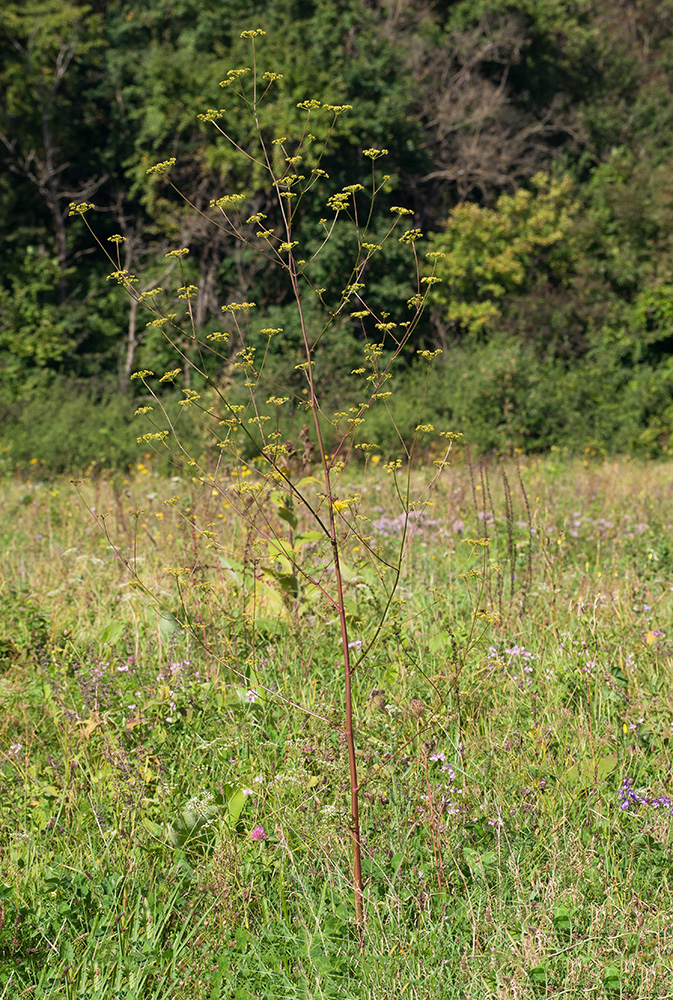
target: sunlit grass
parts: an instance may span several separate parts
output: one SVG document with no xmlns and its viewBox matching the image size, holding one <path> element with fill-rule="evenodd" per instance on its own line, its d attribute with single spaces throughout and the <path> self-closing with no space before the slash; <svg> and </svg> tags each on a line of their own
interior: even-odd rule
<svg viewBox="0 0 673 1000">
<path fill-rule="evenodd" d="M 0 894 L 0 997 L 111 998 L 345 997 L 410 998 L 582 996 L 672 997 L 670 852 L 673 647 L 669 634 L 673 562 L 670 466 L 616 462 L 565 463 L 553 456 L 543 460 L 450 470 L 412 535 L 398 602 L 377 644 L 358 667 L 356 703 L 365 859 L 367 934 L 363 953 L 353 926 L 348 853 L 347 764 L 339 723 L 341 698 L 336 626 L 318 605 L 277 603 L 263 589 L 259 553 L 218 495 L 188 480 L 162 480 L 145 457 L 124 480 L 81 483 L 14 480 L 3 483 L 0 637 Z M 365 485 L 362 508 L 378 541 L 392 546 L 399 535 L 398 510 L 385 474 L 375 467 Z M 354 545 L 349 554 L 349 593 L 364 636 L 379 599 L 367 551 Z"/>
</svg>

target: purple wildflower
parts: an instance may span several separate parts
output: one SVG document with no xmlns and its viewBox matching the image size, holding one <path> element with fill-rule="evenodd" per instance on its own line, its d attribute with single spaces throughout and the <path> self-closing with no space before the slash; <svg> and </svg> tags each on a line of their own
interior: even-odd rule
<svg viewBox="0 0 673 1000">
<path fill-rule="evenodd" d="M 620 810 L 627 811 L 632 805 L 641 806 L 650 806 L 667 809 L 673 814 L 673 802 L 669 797 L 664 795 L 657 797 L 649 798 L 638 793 L 633 787 L 634 779 L 629 777 L 624 777 L 619 790 L 620 806 Z"/>
</svg>

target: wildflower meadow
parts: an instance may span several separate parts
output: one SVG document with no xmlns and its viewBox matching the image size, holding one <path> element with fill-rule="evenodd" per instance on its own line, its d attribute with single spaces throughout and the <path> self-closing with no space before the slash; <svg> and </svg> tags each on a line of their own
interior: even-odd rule
<svg viewBox="0 0 673 1000">
<path fill-rule="evenodd" d="M 0 1000 L 292 1000 L 469 1000 L 546 997 L 673 998 L 670 862 L 673 644 L 669 635 L 673 570 L 671 472 L 665 374 L 652 375 L 672 290 L 660 282 L 634 300 L 635 348 L 616 309 L 606 308 L 576 245 L 581 215 L 571 176 L 532 172 L 528 189 L 500 196 L 493 210 L 460 203 L 442 234 L 425 227 L 394 135 L 351 104 L 311 95 L 275 68 L 265 28 L 246 26 L 229 46 L 240 65 L 220 69 L 215 98 L 180 102 L 187 125 L 160 142 L 158 119 L 130 120 L 142 149 L 128 191 L 105 196 L 108 175 L 50 197 L 61 240 L 61 311 L 42 313 L 15 276 L 22 326 L 0 358 L 11 378 L 12 418 L 0 444 L 0 802 Z M 565 285 L 589 308 L 586 337 L 550 313 L 541 378 L 516 368 L 536 338 L 484 341 L 494 321 L 525 329 L 513 305 L 528 272 L 545 265 L 550 285 L 536 287 L 540 303 Z M 87 355 L 96 404 L 66 387 L 66 357 Z M 614 458 L 609 443 L 626 412 L 633 456 Z M 586 352 L 599 375 L 588 383 L 568 361 L 573 350 Z M 606 354 L 595 339 L 600 310 L 612 318 Z M 36 315 L 53 341 L 25 339 Z M 105 372 L 116 364 L 119 387 L 110 403 Z M 59 86 L 78 46 L 58 55 Z M 590 443 L 568 446 L 575 420 Z M 11 6 L 16 38 L 31 25 Z M 78 322 L 55 327 L 67 304 Z M 120 316 L 127 326 L 122 348 L 113 330 Z M 623 379 L 632 348 L 641 367 Z"/>
<path fill-rule="evenodd" d="M 670 866 L 671 791 L 671 499 L 669 466 L 560 457 L 475 463 L 462 451 L 438 484 L 433 507 L 414 520 L 394 610 L 372 657 L 353 676 L 353 711 L 360 784 L 364 931 L 355 920 L 350 855 L 350 797 L 341 669 L 334 661 L 338 623 L 298 597 L 272 610 L 249 534 L 223 497 L 197 491 L 187 475 L 166 479 L 145 455 L 124 478 L 96 478 L 84 483 L 39 477 L 5 481 L 2 494 L 1 713 L 0 997 L 126 998 L 371 997 L 456 998 L 570 996 L 661 998 L 673 996 Z M 375 464 L 358 486 L 371 532 L 393 550 L 401 532 L 392 478 Z M 351 640 L 356 653 L 376 602 L 368 554 L 355 539 L 348 551 L 347 594 L 360 620 Z M 225 534 L 228 556 L 213 546 L 210 524 Z M 264 613 L 249 610 L 256 586 Z M 166 572 L 178 560 L 185 572 Z"/>
</svg>

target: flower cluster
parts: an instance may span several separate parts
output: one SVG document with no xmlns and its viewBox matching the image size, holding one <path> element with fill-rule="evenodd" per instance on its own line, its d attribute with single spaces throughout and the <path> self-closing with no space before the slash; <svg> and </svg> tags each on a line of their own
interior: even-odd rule
<svg viewBox="0 0 673 1000">
<path fill-rule="evenodd" d="M 447 760 L 447 755 L 440 751 L 431 754 L 428 758 L 430 762 L 442 764 L 439 769 L 443 777 L 443 783 L 436 788 L 433 797 L 435 801 L 434 805 L 438 812 L 445 816 L 453 816 L 461 814 L 465 810 L 464 798 L 466 791 L 465 785 L 458 782 L 455 770 Z M 428 796 L 421 796 L 424 803 L 429 801 Z M 421 811 L 426 809 L 422 806 Z"/>
<path fill-rule="evenodd" d="M 660 808 L 666 809 L 673 814 L 673 801 L 668 796 L 664 795 L 657 797 L 648 797 L 641 794 L 633 788 L 634 783 L 634 779 L 627 776 L 623 778 L 618 794 L 620 801 L 620 810 L 625 811 L 629 810 L 631 806 L 650 806 L 656 809 Z"/>
</svg>

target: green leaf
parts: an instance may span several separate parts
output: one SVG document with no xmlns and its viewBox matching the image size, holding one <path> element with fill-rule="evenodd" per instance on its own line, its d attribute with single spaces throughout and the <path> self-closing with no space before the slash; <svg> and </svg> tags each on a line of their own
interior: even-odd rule
<svg viewBox="0 0 673 1000">
<path fill-rule="evenodd" d="M 217 795 L 215 800 L 220 806 L 226 803 L 227 811 L 227 816 L 231 826 L 235 827 L 239 819 L 246 802 L 246 798 L 241 787 L 238 784 L 226 783 L 220 786 L 219 785 L 221 794 Z"/>
<path fill-rule="evenodd" d="M 497 863 L 497 854 L 493 851 L 487 851 L 482 854 L 469 847 L 464 847 L 464 855 L 465 859 L 472 870 L 491 865 Z"/>
<path fill-rule="evenodd" d="M 528 975 L 531 982 L 538 984 L 547 985 L 548 979 L 548 966 L 544 964 L 540 964 L 533 967 L 528 970 Z"/>
<path fill-rule="evenodd" d="M 604 782 L 610 774 L 614 772 L 617 767 L 618 761 L 616 753 L 603 757 L 594 763 L 591 759 L 582 761 L 570 768 L 566 776 L 567 785 L 583 785 Z"/>
<path fill-rule="evenodd" d="M 311 961 L 319 973 L 325 974 L 330 972 L 332 968 L 332 964 L 329 958 L 325 953 L 321 941 L 316 941 L 310 946 L 309 955 Z"/>
<path fill-rule="evenodd" d="M 284 621 L 272 618 L 265 617 L 255 618 L 255 627 L 256 631 L 270 635 L 284 635 L 287 631 L 287 626 Z"/>
<path fill-rule="evenodd" d="M 124 629 L 124 625 L 120 622 L 113 621 L 105 627 L 100 636 L 101 643 L 106 644 L 115 644 L 123 634 Z"/>
<path fill-rule="evenodd" d="M 359 577 L 358 570 L 349 564 L 342 561 L 340 564 L 342 578 L 347 582 L 355 582 Z"/>
<path fill-rule="evenodd" d="M 616 965 L 612 964 L 606 968 L 603 980 L 604 985 L 607 990 L 620 990 L 622 981 L 621 971 Z"/>
<path fill-rule="evenodd" d="M 145 828 L 153 837 L 158 838 L 163 837 L 164 828 L 159 824 L 146 817 L 142 819 L 142 824 Z"/>
<path fill-rule="evenodd" d="M 246 797 L 240 788 L 235 790 L 227 802 L 229 818 L 230 823 L 232 827 L 236 826 L 246 802 Z"/>
<path fill-rule="evenodd" d="M 244 568 L 243 564 L 237 561 L 231 560 L 218 555 L 218 560 L 221 566 L 228 571 L 232 580 L 239 589 L 243 584 L 243 576 Z"/>
<path fill-rule="evenodd" d="M 570 933 L 572 929 L 572 923 L 573 911 L 563 904 L 560 904 L 553 907 L 553 911 L 552 922 L 557 931 L 564 933 Z"/>
<path fill-rule="evenodd" d="M 295 548 L 301 545 L 309 544 L 323 540 L 325 536 L 322 531 L 314 531 L 303 532 L 295 537 Z"/>
<path fill-rule="evenodd" d="M 174 846 L 184 847 L 190 841 L 198 837 L 218 815 L 219 809 L 217 805 L 204 803 L 200 806 L 198 811 L 188 808 L 183 809 L 177 819 L 168 829 L 169 838 Z"/>
<path fill-rule="evenodd" d="M 159 630 L 161 637 L 164 641 L 169 641 L 173 635 L 181 631 L 181 626 L 173 613 L 168 611 L 164 611 L 160 613 L 159 624 Z"/>
<path fill-rule="evenodd" d="M 226 697 L 224 701 L 224 705 L 229 708 L 249 707 L 253 703 L 248 702 L 248 689 L 244 687 L 227 687 Z"/>
<path fill-rule="evenodd" d="M 294 529 L 296 529 L 298 522 L 296 515 L 286 506 L 282 505 L 277 508 L 279 517 Z"/>
</svg>

